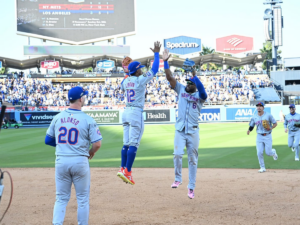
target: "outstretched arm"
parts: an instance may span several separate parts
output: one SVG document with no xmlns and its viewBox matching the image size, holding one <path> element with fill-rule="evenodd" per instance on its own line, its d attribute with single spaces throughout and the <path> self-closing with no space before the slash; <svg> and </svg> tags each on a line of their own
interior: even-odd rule
<svg viewBox="0 0 300 225">
<path fill-rule="evenodd" d="M 207 94 L 205 90 L 204 86 L 197 76 L 196 75 L 195 69 L 192 73 L 193 74 L 193 78 L 192 79 L 196 85 L 197 88 L 199 92 L 199 96 L 202 100 L 206 100 L 207 98 Z"/>
<path fill-rule="evenodd" d="M 159 54 L 161 46 L 160 41 L 159 43 L 158 41 L 154 43 L 154 49 L 150 48 L 154 53 L 154 61 L 152 66 L 152 70 L 154 74 L 154 75 L 158 72 L 159 68 Z"/>
<path fill-rule="evenodd" d="M 176 79 L 173 77 L 171 72 L 169 68 L 168 59 L 169 59 L 171 55 L 169 55 L 169 52 L 166 48 L 163 53 L 164 67 L 166 75 L 167 80 L 169 81 L 172 88 L 174 89 L 176 85 Z"/>
</svg>

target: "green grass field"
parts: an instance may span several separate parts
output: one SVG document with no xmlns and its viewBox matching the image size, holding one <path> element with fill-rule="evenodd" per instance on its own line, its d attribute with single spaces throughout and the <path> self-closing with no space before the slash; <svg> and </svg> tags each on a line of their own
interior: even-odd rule
<svg viewBox="0 0 300 225">
<path fill-rule="evenodd" d="M 203 168 L 259 168 L 255 144 L 256 134 L 254 130 L 249 136 L 245 134 L 249 126 L 245 123 L 212 123 L 210 124 L 200 124 L 200 136 L 199 159 L 198 167 Z M 55 149 L 44 144 L 46 128 L 16 129 L 1 130 L 0 137 L 0 168 L 17 167 L 54 167 L 55 153 Z M 145 129 L 135 162 L 133 167 L 148 167 L 169 168 L 173 168 L 173 142 L 175 130 L 174 125 L 146 125 Z M 118 167 L 120 164 L 120 153 L 122 145 L 122 126 L 101 126 L 100 129 L 103 136 L 102 146 L 94 158 L 90 162 L 91 167 Z M 278 161 L 274 161 L 272 157 L 265 156 L 266 168 L 287 169 L 298 169 L 300 166 L 300 162 L 294 162 L 294 155 L 287 145 L 287 135 L 284 131 L 282 122 L 273 132 L 273 146 L 277 151 L 279 157 Z M 187 167 L 187 158 L 185 154 L 183 167 Z"/>
</svg>

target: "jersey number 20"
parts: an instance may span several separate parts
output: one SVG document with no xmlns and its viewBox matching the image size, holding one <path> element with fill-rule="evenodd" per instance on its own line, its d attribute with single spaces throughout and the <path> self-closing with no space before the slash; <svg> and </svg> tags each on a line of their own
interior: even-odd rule
<svg viewBox="0 0 300 225">
<path fill-rule="evenodd" d="M 127 91 L 127 102 L 130 103 L 134 101 L 136 99 L 132 98 L 135 96 L 135 91 L 132 89 L 128 90 Z"/>
<path fill-rule="evenodd" d="M 63 144 L 65 144 L 70 143 L 68 144 L 73 145 L 77 144 L 78 140 L 79 132 L 76 128 L 72 128 L 68 130 L 66 127 L 60 127 L 59 129 L 60 133 L 58 137 L 58 143 Z M 67 138 L 64 137 L 68 136 L 67 137 Z"/>
</svg>

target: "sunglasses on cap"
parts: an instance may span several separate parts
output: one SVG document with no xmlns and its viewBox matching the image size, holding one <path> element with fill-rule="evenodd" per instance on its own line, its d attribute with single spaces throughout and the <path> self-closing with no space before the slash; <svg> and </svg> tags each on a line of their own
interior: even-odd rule
<svg viewBox="0 0 300 225">
<path fill-rule="evenodd" d="M 187 84 L 190 85 L 194 85 L 196 84 L 191 81 L 187 81 Z"/>
</svg>

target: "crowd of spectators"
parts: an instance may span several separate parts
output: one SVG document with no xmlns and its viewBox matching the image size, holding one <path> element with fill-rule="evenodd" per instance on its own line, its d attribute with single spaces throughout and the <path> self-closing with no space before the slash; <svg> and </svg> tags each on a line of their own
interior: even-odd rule
<svg viewBox="0 0 300 225">
<path fill-rule="evenodd" d="M 120 104 L 125 104 L 125 96 L 121 88 L 122 77 L 114 78 L 107 77 L 104 83 L 95 82 L 93 83 L 59 83 L 53 84 L 51 79 L 41 79 L 25 78 L 21 76 L 17 78 L 8 78 L 0 80 L 0 102 L 7 102 L 13 105 L 32 106 L 38 107 L 41 106 L 65 106 L 69 105 L 67 94 L 72 87 L 80 85 L 89 92 L 85 104 L 89 106 L 100 105 L 105 105 L 106 108 L 112 108 L 112 106 Z M 256 100 L 253 91 L 256 88 L 273 87 L 273 84 L 267 76 L 255 76 L 255 78 L 247 77 L 242 74 L 222 74 L 217 76 L 209 75 L 201 76 L 201 80 L 204 84 L 208 95 L 207 103 L 216 103 L 220 104 L 225 101 L 233 101 L 234 104 L 238 101 L 247 101 Z M 170 105 L 177 103 L 178 99 L 177 95 L 171 88 L 164 76 L 157 76 L 146 85 L 145 100 L 149 105 L 161 104 Z M 186 86 L 186 75 L 179 73 L 174 73 L 175 79 Z"/>
</svg>

